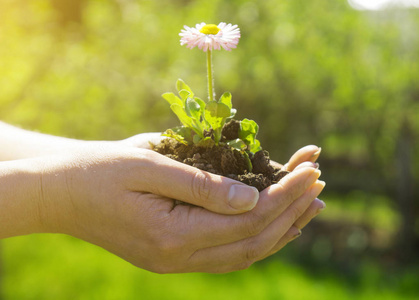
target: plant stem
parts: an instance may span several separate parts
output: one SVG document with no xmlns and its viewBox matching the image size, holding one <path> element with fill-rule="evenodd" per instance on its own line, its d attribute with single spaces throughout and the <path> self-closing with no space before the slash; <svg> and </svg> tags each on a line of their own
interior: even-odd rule
<svg viewBox="0 0 419 300">
<path fill-rule="evenodd" d="M 207 53 L 207 69 L 208 87 L 208 91 L 209 101 L 213 101 L 214 97 L 213 79 L 212 60 L 212 50 L 208 50 Z"/>
</svg>

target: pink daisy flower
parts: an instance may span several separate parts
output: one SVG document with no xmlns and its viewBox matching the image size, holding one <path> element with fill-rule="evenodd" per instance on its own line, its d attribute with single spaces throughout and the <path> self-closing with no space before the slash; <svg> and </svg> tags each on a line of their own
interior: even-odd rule
<svg viewBox="0 0 419 300">
<path fill-rule="evenodd" d="M 205 52 L 214 50 L 220 50 L 222 46 L 222 48 L 228 51 L 231 51 L 231 49 L 236 48 L 239 41 L 240 35 L 240 30 L 237 25 L 228 24 L 221 22 L 218 26 L 214 24 L 205 24 L 207 23 L 196 24 L 195 28 L 191 28 L 185 25 L 180 34 L 181 38 L 180 41 L 181 45 L 187 45 L 187 48 L 193 49 L 191 48 L 197 47 Z"/>
</svg>

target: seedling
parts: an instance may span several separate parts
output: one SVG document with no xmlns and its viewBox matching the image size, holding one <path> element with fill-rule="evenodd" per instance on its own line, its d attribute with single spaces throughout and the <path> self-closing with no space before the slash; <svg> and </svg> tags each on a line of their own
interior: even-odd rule
<svg viewBox="0 0 419 300">
<path fill-rule="evenodd" d="M 226 123 L 233 119 L 237 111 L 232 106 L 232 95 L 228 92 L 223 93 L 219 100 L 214 100 L 215 96 L 213 80 L 212 51 L 223 49 L 230 51 L 237 46 L 240 36 L 240 30 L 237 25 L 226 24 L 222 22 L 218 25 L 201 23 L 192 28 L 185 25 L 180 34 L 181 38 L 181 45 L 185 45 L 189 48 L 197 47 L 207 53 L 207 58 L 208 100 L 205 101 L 197 97 L 190 87 L 183 80 L 178 79 L 176 85 L 178 96 L 170 92 L 162 95 L 165 100 L 169 103 L 172 110 L 181 122 L 181 126 L 166 130 L 163 135 L 174 139 L 186 145 L 195 145 L 201 147 L 210 147 L 227 145 L 242 153 L 247 158 L 248 164 L 248 171 L 252 171 L 252 166 L 249 158 L 262 149 L 259 142 L 256 137 L 259 127 L 255 121 L 247 119 L 239 121 L 238 138 L 233 139 L 229 139 L 223 136 L 223 129 Z"/>
</svg>

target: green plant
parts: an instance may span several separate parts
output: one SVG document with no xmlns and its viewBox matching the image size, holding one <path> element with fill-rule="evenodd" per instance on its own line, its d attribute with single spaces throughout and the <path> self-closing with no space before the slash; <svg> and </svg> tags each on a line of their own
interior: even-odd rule
<svg viewBox="0 0 419 300">
<path fill-rule="evenodd" d="M 237 110 L 232 107 L 232 94 L 226 91 L 218 100 L 214 100 L 215 95 L 213 85 L 212 54 L 213 48 L 218 50 L 222 47 L 227 50 L 236 47 L 240 35 L 240 31 L 237 25 L 222 23 L 218 25 L 201 23 L 196 25 L 196 29 L 185 26 L 180 35 L 182 36 L 181 45 L 185 44 L 190 48 L 197 46 L 207 54 L 208 96 L 207 102 L 197 97 L 190 87 L 183 80 L 178 79 L 176 86 L 178 92 L 178 96 L 173 93 L 166 93 L 161 96 L 169 103 L 172 110 L 177 116 L 182 124 L 182 126 L 170 129 L 163 133 L 163 135 L 173 138 L 182 143 L 189 145 L 195 145 L 203 147 L 211 147 L 223 144 L 227 145 L 241 152 L 248 158 L 249 154 L 253 154 L 261 150 L 260 142 L 256 138 L 259 127 L 254 120 L 245 119 L 239 122 L 238 137 L 230 140 L 223 137 L 222 132 L 225 124 L 235 116 Z M 251 170 L 250 158 L 249 160 L 249 170 Z"/>
<path fill-rule="evenodd" d="M 178 79 L 176 86 L 178 91 L 179 97 L 173 93 L 166 93 L 161 96 L 169 103 L 172 110 L 175 113 L 183 126 L 173 128 L 166 131 L 163 135 L 173 138 L 182 143 L 190 145 L 193 144 L 204 147 L 211 147 L 222 143 L 227 144 L 237 150 L 253 154 L 261 150 L 260 142 L 256 138 L 259 127 L 255 121 L 247 119 L 240 121 L 240 126 L 237 139 L 229 140 L 223 139 L 222 134 L 222 130 L 226 122 L 232 119 L 235 115 L 236 111 L 232 106 L 232 96 L 229 92 L 225 92 L 218 101 L 212 100 L 206 102 L 196 96 L 189 86 L 183 80 Z"/>
</svg>

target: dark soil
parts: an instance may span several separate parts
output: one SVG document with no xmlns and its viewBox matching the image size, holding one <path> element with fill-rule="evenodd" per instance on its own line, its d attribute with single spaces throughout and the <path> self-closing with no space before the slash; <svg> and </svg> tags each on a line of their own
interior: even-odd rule
<svg viewBox="0 0 419 300">
<path fill-rule="evenodd" d="M 231 178 L 255 187 L 260 191 L 273 184 L 276 183 L 288 173 L 271 164 L 268 152 L 263 150 L 258 152 L 250 158 L 253 167 L 252 172 L 248 172 L 247 160 L 245 156 L 239 151 L 223 143 L 223 140 L 232 140 L 238 138 L 239 122 L 232 120 L 224 126 L 222 133 L 223 138 L 218 146 L 208 147 L 201 147 L 194 145 L 186 145 L 170 138 L 164 139 L 159 145 L 154 145 L 153 149 L 159 153 L 178 161 L 192 166 L 205 171 Z"/>
</svg>

